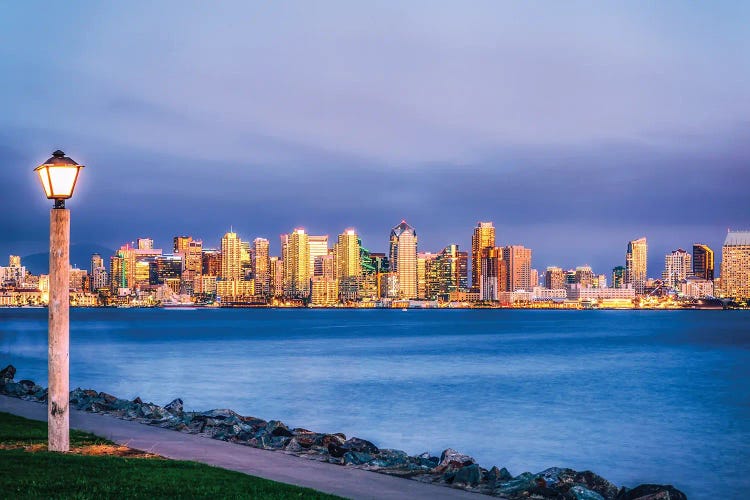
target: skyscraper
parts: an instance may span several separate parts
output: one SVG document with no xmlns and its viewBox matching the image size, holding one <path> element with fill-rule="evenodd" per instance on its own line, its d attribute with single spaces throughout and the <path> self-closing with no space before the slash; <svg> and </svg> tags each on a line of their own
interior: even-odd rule
<svg viewBox="0 0 750 500">
<path fill-rule="evenodd" d="M 531 282 L 530 278 L 532 253 L 531 249 L 518 245 L 509 246 L 503 247 L 503 258 L 507 263 L 508 272 L 505 290 L 510 291 L 526 290 L 531 291 Z"/>
<path fill-rule="evenodd" d="M 693 275 L 696 277 L 711 281 L 714 281 L 714 253 L 712 249 L 706 245 L 697 243 L 693 245 Z"/>
<path fill-rule="evenodd" d="M 725 297 L 742 298 L 750 298 L 750 231 L 729 231 L 726 237 L 722 250 L 721 273 L 721 280 L 722 292 Z"/>
<path fill-rule="evenodd" d="M 662 275 L 663 280 L 666 285 L 675 289 L 679 289 L 680 282 L 685 280 L 691 272 L 692 265 L 691 255 L 681 248 L 671 252 L 665 256 L 665 268 Z"/>
<path fill-rule="evenodd" d="M 544 277 L 544 284 L 545 288 L 550 289 L 564 289 L 566 284 L 566 276 L 565 272 L 562 268 L 553 266 L 551 267 L 547 267 Z"/>
<path fill-rule="evenodd" d="M 635 290 L 636 295 L 641 295 L 644 293 L 647 279 L 647 273 L 648 247 L 646 238 L 644 237 L 630 241 L 627 246 L 626 261 L 626 284 L 630 284 Z"/>
<path fill-rule="evenodd" d="M 445 248 L 430 261 L 426 261 L 427 298 L 432 299 L 440 298 L 454 292 L 465 291 L 468 287 L 468 276 L 467 272 L 468 262 L 468 254 L 465 252 L 460 252 L 458 245 L 453 244 Z"/>
<path fill-rule="evenodd" d="M 612 288 L 622 288 L 626 283 L 626 268 L 622 266 L 618 266 L 613 268 L 612 273 Z"/>
<path fill-rule="evenodd" d="M 503 258 L 503 248 L 496 247 L 494 248 L 485 248 L 482 252 L 480 263 L 480 284 L 479 286 L 480 300 L 491 301 L 498 301 L 500 291 L 506 291 L 508 269 L 507 262 Z"/>
<path fill-rule="evenodd" d="M 390 255 L 389 260 L 392 272 L 395 272 L 399 283 L 399 297 L 406 299 L 417 298 L 417 251 L 418 239 L 415 229 L 408 225 L 404 219 L 400 224 L 392 228 L 390 236 Z"/>
<path fill-rule="evenodd" d="M 270 293 L 274 297 L 278 297 L 282 296 L 284 292 L 283 285 L 283 261 L 275 256 L 269 259 Z"/>
<path fill-rule="evenodd" d="M 241 242 L 236 233 L 230 231 L 225 234 L 221 242 L 221 273 L 220 275 L 223 280 L 238 280 L 242 278 L 241 263 Z"/>
<path fill-rule="evenodd" d="M 326 256 L 329 254 L 328 241 L 328 235 L 309 235 L 307 237 L 309 248 L 309 262 L 310 276 L 313 276 L 314 265 L 316 258 Z"/>
<path fill-rule="evenodd" d="M 284 273 L 283 283 L 285 296 L 296 298 L 308 298 L 310 290 L 310 281 L 314 264 L 314 260 L 311 261 L 309 235 L 307 235 L 304 229 L 298 228 L 291 233 L 283 235 L 281 239 L 282 245 L 282 257 Z M 323 255 L 327 255 L 327 248 L 326 251 Z"/>
<path fill-rule="evenodd" d="M 354 229 L 348 229 L 339 235 L 334 248 L 334 252 L 336 264 L 336 277 L 339 279 L 361 276 L 362 272 L 360 256 L 360 247 L 358 235 Z"/>
<path fill-rule="evenodd" d="M 594 274 L 592 268 L 589 266 L 578 266 L 575 271 L 575 283 L 581 284 L 580 285 L 585 288 L 588 287 L 592 287 L 594 283 Z"/>
<path fill-rule="evenodd" d="M 265 296 L 270 294 L 270 267 L 269 244 L 269 240 L 262 238 L 256 238 L 253 242 L 253 271 L 255 282 L 255 290 L 256 294 Z"/>
<path fill-rule="evenodd" d="M 492 222 L 478 222 L 477 227 L 474 229 L 472 237 L 472 275 L 471 288 L 478 292 L 480 284 L 482 251 L 487 248 L 495 248 L 495 229 Z"/>
</svg>

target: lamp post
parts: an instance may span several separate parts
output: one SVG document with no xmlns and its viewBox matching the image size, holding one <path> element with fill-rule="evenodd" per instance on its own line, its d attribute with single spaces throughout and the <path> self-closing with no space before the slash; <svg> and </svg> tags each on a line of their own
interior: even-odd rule
<svg viewBox="0 0 750 500">
<path fill-rule="evenodd" d="M 48 447 L 49 451 L 65 452 L 69 451 L 69 277 L 70 213 L 65 207 L 65 200 L 72 196 L 80 170 L 84 166 L 78 164 L 58 149 L 47 161 L 34 169 L 38 174 L 47 198 L 54 200 L 54 206 L 51 211 L 50 222 L 49 300 L 48 313 Z"/>
</svg>

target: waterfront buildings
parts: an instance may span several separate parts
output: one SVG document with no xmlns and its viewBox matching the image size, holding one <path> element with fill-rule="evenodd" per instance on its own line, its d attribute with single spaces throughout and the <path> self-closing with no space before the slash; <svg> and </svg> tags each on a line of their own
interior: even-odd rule
<svg viewBox="0 0 750 500">
<path fill-rule="evenodd" d="M 750 231 L 729 231 L 725 239 L 722 249 L 721 274 L 721 283 L 722 293 L 725 297 L 742 298 L 750 298 Z"/>
<path fill-rule="evenodd" d="M 220 276 L 223 280 L 228 281 L 239 280 L 242 276 L 241 263 L 242 259 L 241 250 L 241 241 L 235 232 L 231 231 L 225 234 L 221 241 L 221 269 Z"/>
<path fill-rule="evenodd" d="M 706 280 L 713 281 L 715 277 L 714 274 L 714 253 L 711 248 L 704 244 L 697 243 L 693 245 L 693 254 L 692 258 L 693 262 L 693 267 L 692 271 L 693 276 Z"/>
<path fill-rule="evenodd" d="M 635 289 L 635 293 L 639 295 L 643 294 L 646 288 L 647 274 L 648 248 L 647 239 L 644 237 L 630 241 L 627 246 L 626 259 L 626 267 L 625 284 L 629 284 Z"/>
<path fill-rule="evenodd" d="M 256 238 L 253 242 L 253 273 L 255 281 L 255 293 L 265 296 L 270 294 L 271 285 L 270 254 L 270 247 L 269 240 L 264 238 Z"/>
<path fill-rule="evenodd" d="M 301 228 L 297 228 L 291 233 L 282 235 L 281 241 L 283 268 L 283 280 L 284 294 L 290 298 L 303 299 L 309 297 L 310 291 L 310 281 L 315 263 L 311 256 L 309 235 Z M 319 248 L 321 239 L 316 239 L 316 255 L 327 256 L 327 236 L 325 253 Z"/>
<path fill-rule="evenodd" d="M 520 245 L 503 246 L 503 258 L 507 263 L 507 280 L 504 290 L 511 291 L 523 290 L 528 291 L 532 291 L 531 280 L 531 268 L 532 250 Z"/>
<path fill-rule="evenodd" d="M 565 289 L 566 279 L 566 274 L 564 270 L 559 267 L 551 266 L 546 269 L 544 276 L 544 288 L 552 290 L 561 289 Z"/>
<path fill-rule="evenodd" d="M 478 222 L 477 227 L 474 229 L 472 237 L 472 275 L 471 286 L 473 290 L 478 291 L 480 286 L 481 270 L 481 265 L 482 251 L 486 249 L 494 248 L 496 244 L 495 239 L 495 229 L 492 222 Z"/>
<path fill-rule="evenodd" d="M 626 282 L 626 268 L 623 266 L 618 266 L 612 269 L 612 288 L 621 288 Z"/>
<path fill-rule="evenodd" d="M 507 262 L 503 257 L 503 249 L 498 247 L 493 248 L 486 248 L 482 250 L 482 256 L 480 260 L 480 285 L 479 296 L 481 301 L 497 301 L 501 292 L 506 291 L 508 269 Z"/>
<path fill-rule="evenodd" d="M 405 299 L 412 299 L 417 297 L 417 251 L 418 239 L 415 229 L 407 224 L 403 219 L 400 224 L 392 228 L 390 236 L 390 249 L 389 260 L 392 272 L 397 276 L 398 282 L 398 297 Z"/>
<path fill-rule="evenodd" d="M 665 267 L 662 276 L 663 281 L 665 285 L 675 289 L 679 289 L 679 284 L 687 278 L 692 273 L 692 259 L 690 254 L 681 248 L 671 252 L 665 256 Z"/>
</svg>

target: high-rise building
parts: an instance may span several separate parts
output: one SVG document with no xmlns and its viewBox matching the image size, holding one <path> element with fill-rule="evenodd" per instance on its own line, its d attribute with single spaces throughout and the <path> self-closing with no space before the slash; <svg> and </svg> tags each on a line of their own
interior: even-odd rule
<svg viewBox="0 0 750 500">
<path fill-rule="evenodd" d="M 410 299 L 417 297 L 417 253 L 418 239 L 415 229 L 408 225 L 404 219 L 400 224 L 392 228 L 390 236 L 390 253 L 389 262 L 391 267 L 391 271 L 396 273 L 398 278 L 399 292 L 399 298 Z"/>
<path fill-rule="evenodd" d="M 255 282 L 255 290 L 257 294 L 266 296 L 270 294 L 270 267 L 269 240 L 262 238 L 256 238 L 253 243 L 253 271 Z"/>
<path fill-rule="evenodd" d="M 664 284 L 675 289 L 679 289 L 680 282 L 685 280 L 690 275 L 692 267 L 691 259 L 691 255 L 683 249 L 680 248 L 671 252 L 665 256 L 665 267 L 662 276 Z"/>
<path fill-rule="evenodd" d="M 22 267 L 21 264 L 21 257 L 17 255 L 10 255 L 9 258 L 9 267 L 14 268 L 18 268 Z"/>
<path fill-rule="evenodd" d="M 104 263 L 103 259 L 99 253 L 93 253 L 91 257 L 90 264 L 90 274 L 94 274 L 95 270 L 104 267 Z"/>
<path fill-rule="evenodd" d="M 498 301 L 500 292 L 506 291 L 508 270 L 508 262 L 503 259 L 504 249 L 499 247 L 484 249 L 480 260 L 480 287 L 479 285 L 480 300 L 491 301 Z"/>
<path fill-rule="evenodd" d="M 592 268 L 589 266 L 578 266 L 575 271 L 575 283 L 579 284 L 584 288 L 593 286 L 595 277 Z"/>
<path fill-rule="evenodd" d="M 544 284 L 545 288 L 551 290 L 555 289 L 557 290 L 565 288 L 566 283 L 566 279 L 565 272 L 562 268 L 558 267 L 551 266 L 546 269 L 544 277 Z"/>
<path fill-rule="evenodd" d="M 253 278 L 253 274 L 252 268 L 253 264 L 252 253 L 252 249 L 249 241 L 244 241 L 240 239 L 240 271 L 241 279 L 246 280 L 250 280 Z"/>
<path fill-rule="evenodd" d="M 482 250 L 495 247 L 495 229 L 492 222 L 478 222 L 477 227 L 474 229 L 472 237 L 472 277 L 471 286 L 476 292 L 479 288 L 480 284 Z"/>
<path fill-rule="evenodd" d="M 445 248 L 431 260 L 426 263 L 426 295 L 428 299 L 447 298 L 448 295 L 455 292 L 468 290 L 468 254 L 465 252 L 460 252 L 458 245 L 453 244 Z"/>
<path fill-rule="evenodd" d="M 437 256 L 438 255 L 428 252 L 419 252 L 417 255 L 417 299 L 424 299 L 428 298 L 428 271 L 432 271 L 432 263 Z"/>
<path fill-rule="evenodd" d="M 224 280 L 238 280 L 242 278 L 241 259 L 242 259 L 241 244 L 240 240 L 235 232 L 229 231 L 223 237 L 221 243 L 221 268 L 220 277 Z"/>
<path fill-rule="evenodd" d="M 308 298 L 310 291 L 310 280 L 314 266 L 314 258 L 311 261 L 309 236 L 304 229 L 298 228 L 291 233 L 283 235 L 281 239 L 283 267 L 284 269 L 284 277 L 283 282 L 285 295 L 294 298 Z M 327 237 L 326 239 L 326 252 L 320 255 L 323 256 L 327 255 Z M 320 249 L 316 250 L 320 253 Z"/>
<path fill-rule="evenodd" d="M 163 255 L 156 257 L 150 262 L 149 271 L 149 283 L 152 285 L 160 285 L 165 284 L 169 286 L 175 293 L 179 293 L 183 267 L 183 260 L 181 255 Z"/>
<path fill-rule="evenodd" d="M 138 238 L 137 241 L 137 249 L 140 250 L 150 250 L 154 248 L 153 245 L 153 239 L 149 238 Z"/>
<path fill-rule="evenodd" d="M 693 276 L 706 280 L 713 281 L 714 279 L 714 253 L 712 249 L 706 245 L 697 243 L 693 245 L 693 267 L 692 271 Z"/>
<path fill-rule="evenodd" d="M 108 285 L 108 275 L 104 263 L 104 261 L 100 254 L 95 253 L 91 255 L 90 272 L 91 281 L 90 286 L 91 291 L 106 289 Z"/>
<path fill-rule="evenodd" d="M 339 279 L 362 276 L 362 271 L 360 249 L 360 241 L 356 232 L 354 229 L 347 229 L 338 236 L 338 240 L 334 247 L 334 251 L 336 263 L 336 277 Z"/>
<path fill-rule="evenodd" d="M 274 256 L 269 258 L 269 273 L 270 283 L 269 288 L 271 296 L 276 297 L 282 296 L 284 292 L 283 285 L 283 261 L 276 256 Z"/>
<path fill-rule="evenodd" d="M 329 255 L 328 240 L 328 235 L 309 235 L 307 237 L 309 248 L 309 263 L 310 275 L 313 275 L 315 259 L 318 257 Z"/>
<path fill-rule="evenodd" d="M 612 288 L 622 288 L 626 283 L 626 268 L 623 266 L 618 266 L 613 268 L 612 273 Z"/>
<path fill-rule="evenodd" d="M 638 239 L 630 241 L 627 246 L 626 261 L 626 284 L 630 284 L 635 290 L 636 295 L 642 295 L 645 291 L 647 276 L 648 247 L 646 238 L 643 237 Z"/>
<path fill-rule="evenodd" d="M 221 268 L 222 264 L 221 251 L 218 249 L 213 249 L 207 248 L 202 250 L 202 275 L 217 277 L 221 275 Z"/>
<path fill-rule="evenodd" d="M 742 298 L 750 298 L 750 231 L 729 231 L 725 239 L 722 249 L 721 274 L 721 281 L 722 293 L 725 297 Z"/>
<path fill-rule="evenodd" d="M 503 248 L 503 258 L 507 263 L 507 280 L 505 290 L 513 292 L 520 290 L 531 291 L 531 270 L 532 250 L 519 245 L 507 246 Z"/>
</svg>

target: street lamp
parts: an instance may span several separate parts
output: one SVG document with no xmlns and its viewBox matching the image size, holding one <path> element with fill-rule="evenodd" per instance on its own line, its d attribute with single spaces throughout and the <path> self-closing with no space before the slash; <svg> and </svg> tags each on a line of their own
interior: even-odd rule
<svg viewBox="0 0 750 500">
<path fill-rule="evenodd" d="M 69 452 L 69 279 L 70 213 L 65 207 L 65 200 L 72 197 L 80 170 L 84 166 L 78 164 L 58 149 L 47 161 L 35 168 L 47 198 L 55 201 L 50 217 L 50 239 L 48 329 L 48 451 Z"/>
</svg>

